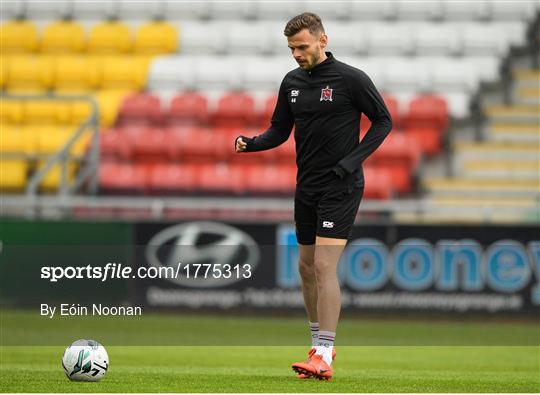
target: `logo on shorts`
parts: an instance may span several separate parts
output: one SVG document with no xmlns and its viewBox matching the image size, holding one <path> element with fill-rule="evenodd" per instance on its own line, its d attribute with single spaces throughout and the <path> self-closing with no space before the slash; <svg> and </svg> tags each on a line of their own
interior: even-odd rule
<svg viewBox="0 0 540 395">
<path fill-rule="evenodd" d="M 322 88 L 321 90 L 321 94 L 320 101 L 333 101 L 332 96 L 333 89 L 330 89 L 328 85 L 326 88 Z"/>
<path fill-rule="evenodd" d="M 323 225 L 322 223 L 323 228 L 333 228 L 334 226 L 334 222 L 328 221 L 323 221 Z"/>
</svg>

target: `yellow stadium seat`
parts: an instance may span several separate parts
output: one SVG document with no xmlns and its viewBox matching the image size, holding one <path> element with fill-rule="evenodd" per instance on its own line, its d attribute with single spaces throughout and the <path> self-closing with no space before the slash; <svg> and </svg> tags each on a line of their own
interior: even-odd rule
<svg viewBox="0 0 540 395">
<path fill-rule="evenodd" d="M 18 20 L 14 21 L 10 21 L 4 24 L 0 28 L 0 51 L 3 55 L 9 53 L 27 53 L 36 51 L 38 47 L 38 34 L 36 25 L 34 23 L 24 20 Z"/>
<path fill-rule="evenodd" d="M 126 53 L 130 51 L 132 45 L 131 38 L 131 34 L 128 26 L 120 22 L 112 21 L 108 21 L 95 25 L 91 30 L 88 45 L 88 52 L 93 53 L 106 53 L 110 54 L 121 53 Z"/>
<path fill-rule="evenodd" d="M 24 117 L 24 106 L 22 101 L 16 100 L 12 100 L 2 99 L 0 102 L 0 121 L 3 127 L 6 124 L 17 124 L 22 122 Z"/>
<path fill-rule="evenodd" d="M 41 100 L 29 100 L 24 102 L 24 123 L 30 123 L 51 124 L 58 123 L 69 123 L 71 119 L 71 112 L 72 108 L 70 103 L 68 101 L 48 100 L 45 99 Z"/>
<path fill-rule="evenodd" d="M 78 23 L 71 21 L 58 21 L 50 24 L 44 29 L 42 39 L 41 46 L 42 52 L 49 53 L 65 53 L 80 52 L 84 50 L 85 46 L 85 35 L 84 28 Z"/>
<path fill-rule="evenodd" d="M 140 90 L 144 88 L 146 83 L 150 58 L 147 56 L 107 56 L 102 59 L 102 80 L 101 87 L 104 89 L 117 89 Z"/>
<path fill-rule="evenodd" d="M 56 153 L 64 147 L 69 140 L 77 132 L 78 127 L 72 125 L 52 126 L 37 126 L 30 132 L 35 134 L 37 142 L 37 153 L 41 155 L 51 155 Z M 89 134 L 77 140 L 69 153 L 74 156 L 80 156 L 85 153 L 89 140 Z"/>
<path fill-rule="evenodd" d="M 145 54 L 153 54 L 174 53 L 177 49 L 177 32 L 174 26 L 170 23 L 158 21 L 153 21 L 143 25 L 137 30 L 134 45 L 134 49 L 136 53 Z"/>
<path fill-rule="evenodd" d="M 97 92 L 95 97 L 98 103 L 100 115 L 100 126 L 111 127 L 116 121 L 118 115 L 119 109 L 121 103 L 125 97 L 134 91 L 122 90 L 105 90 Z"/>
<path fill-rule="evenodd" d="M 24 154 L 26 151 L 27 145 L 26 147 L 25 135 L 23 131 L 17 126 L 12 126 L 2 125 L 0 133 L 0 151 L 2 154 L 9 153 L 19 153 Z"/>
<path fill-rule="evenodd" d="M 21 159 L 2 159 L 0 162 L 0 190 L 16 190 L 20 191 L 24 189 L 26 183 L 28 167 L 28 161 Z"/>
<path fill-rule="evenodd" d="M 2 52 L 1 56 L 0 67 L 0 89 L 3 89 L 6 83 L 7 77 L 7 64 L 9 61 L 9 56 L 5 56 Z"/>
<path fill-rule="evenodd" d="M 99 64 L 96 58 L 91 56 L 61 56 L 56 59 L 54 63 L 54 85 L 56 93 L 83 93 L 95 90 L 101 80 L 101 73 L 99 69 Z"/>
<path fill-rule="evenodd" d="M 47 56 L 14 56 L 9 59 L 7 66 L 6 85 L 9 92 L 14 93 L 42 93 L 50 88 L 52 84 L 53 70 L 53 64 L 51 58 Z"/>
<path fill-rule="evenodd" d="M 53 191 L 58 190 L 61 184 L 61 179 L 62 175 L 61 168 L 62 170 L 61 164 L 55 164 L 47 173 L 40 184 L 40 187 L 44 190 L 49 191 Z M 67 168 L 67 178 L 68 186 L 73 180 L 75 175 L 77 164 L 72 161 L 68 161 Z M 42 161 L 38 163 L 36 171 L 40 169 L 45 165 L 46 161 Z"/>
</svg>

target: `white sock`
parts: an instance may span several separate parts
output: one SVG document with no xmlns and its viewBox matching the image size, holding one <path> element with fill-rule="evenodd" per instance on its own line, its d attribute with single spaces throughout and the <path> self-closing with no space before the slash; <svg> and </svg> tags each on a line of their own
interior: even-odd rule
<svg viewBox="0 0 540 395">
<path fill-rule="evenodd" d="M 316 347 L 318 344 L 319 327 L 319 323 L 317 322 L 313 322 L 309 321 L 309 325 L 311 334 L 312 343 L 312 347 Z"/>
<path fill-rule="evenodd" d="M 318 345 L 316 347 L 316 355 L 322 355 L 322 359 L 329 365 L 333 364 L 332 363 L 332 355 L 334 344 L 335 332 L 325 331 L 319 331 L 318 341 Z"/>
</svg>

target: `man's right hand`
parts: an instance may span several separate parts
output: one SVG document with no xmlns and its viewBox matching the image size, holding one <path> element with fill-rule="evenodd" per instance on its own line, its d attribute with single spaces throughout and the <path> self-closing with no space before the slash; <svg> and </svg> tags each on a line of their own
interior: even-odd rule
<svg viewBox="0 0 540 395">
<path fill-rule="evenodd" d="M 236 140 L 236 146 L 235 144 L 236 152 L 239 153 L 245 151 L 247 147 L 247 143 L 244 141 L 243 141 L 242 137 L 238 137 Z"/>
</svg>

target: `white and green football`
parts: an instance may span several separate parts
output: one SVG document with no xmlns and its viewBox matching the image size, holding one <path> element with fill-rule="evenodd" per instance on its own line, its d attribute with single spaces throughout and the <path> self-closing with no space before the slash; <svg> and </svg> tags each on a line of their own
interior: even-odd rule
<svg viewBox="0 0 540 395">
<path fill-rule="evenodd" d="M 74 342 L 66 349 L 62 358 L 62 363 L 66 376 L 73 381 L 99 381 L 104 377 L 108 369 L 109 364 L 109 360 L 107 352 L 103 346 L 98 341 L 81 339 Z"/>
</svg>

